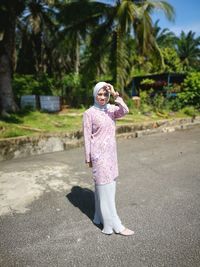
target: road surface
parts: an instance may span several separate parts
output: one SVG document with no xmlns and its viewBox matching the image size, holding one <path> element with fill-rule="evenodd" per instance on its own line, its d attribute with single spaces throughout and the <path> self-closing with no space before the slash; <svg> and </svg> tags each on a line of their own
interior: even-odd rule
<svg viewBox="0 0 200 267">
<path fill-rule="evenodd" d="M 67 151 L 0 162 L 0 267 L 25 266 L 38 267 L 103 266 L 115 267 L 120 266 L 147 267 L 162 266 L 191 267 L 200 266 L 200 128 L 196 127 L 192 129 L 163 134 L 156 134 L 134 139 L 126 140 L 122 139 L 118 140 L 118 155 L 120 175 L 117 181 L 117 193 L 116 198 L 118 214 L 125 225 L 135 231 L 135 235 L 131 237 L 125 237 L 115 234 L 108 236 L 101 233 L 101 229 L 92 224 L 94 209 L 93 184 L 90 169 L 85 167 L 83 155 L 83 147 Z"/>
</svg>

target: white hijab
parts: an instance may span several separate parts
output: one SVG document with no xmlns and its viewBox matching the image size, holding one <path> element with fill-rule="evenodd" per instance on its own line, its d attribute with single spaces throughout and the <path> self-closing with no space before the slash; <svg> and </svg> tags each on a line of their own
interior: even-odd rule
<svg viewBox="0 0 200 267">
<path fill-rule="evenodd" d="M 110 97 L 110 93 L 106 104 L 102 106 L 103 105 L 100 105 L 96 99 L 98 93 L 100 89 L 103 89 L 101 88 L 107 85 L 107 83 L 105 82 L 99 82 L 94 86 L 93 91 L 94 103 L 94 107 L 101 110 L 107 110 L 108 106 L 109 99 Z"/>
</svg>

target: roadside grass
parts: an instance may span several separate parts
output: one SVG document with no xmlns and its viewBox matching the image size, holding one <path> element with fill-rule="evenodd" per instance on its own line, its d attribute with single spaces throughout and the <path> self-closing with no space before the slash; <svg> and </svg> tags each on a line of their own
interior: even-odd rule
<svg viewBox="0 0 200 267">
<path fill-rule="evenodd" d="M 81 128 L 81 122 L 82 118 L 80 109 L 77 112 L 69 110 L 66 114 L 62 113 L 53 114 L 36 111 L 32 111 L 25 113 L 17 114 L 13 114 L 8 118 L 0 118 L 0 138 L 7 138 L 21 136 L 30 136 L 38 134 L 49 133 L 69 132 L 77 130 Z"/>
<path fill-rule="evenodd" d="M 58 133 L 71 132 L 81 130 L 82 126 L 82 115 L 85 109 L 67 109 L 62 111 L 58 113 L 47 113 L 36 111 L 27 111 L 16 114 L 13 114 L 6 118 L 0 118 L 0 138 L 8 138 L 22 136 L 30 136 L 47 133 Z M 139 110 L 135 109 L 131 109 L 129 114 L 122 118 L 117 121 L 117 125 L 140 123 L 154 121 L 164 119 L 182 118 L 191 116 L 191 114 L 185 114 L 184 111 L 174 112 L 167 112 L 158 113 L 152 112 L 148 114 L 142 114 Z M 200 115 L 199 113 L 195 115 Z"/>
</svg>

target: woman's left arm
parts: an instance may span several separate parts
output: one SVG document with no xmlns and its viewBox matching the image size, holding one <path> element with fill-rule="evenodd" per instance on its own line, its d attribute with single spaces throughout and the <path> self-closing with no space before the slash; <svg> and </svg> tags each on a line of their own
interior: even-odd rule
<svg viewBox="0 0 200 267">
<path fill-rule="evenodd" d="M 114 118 L 118 118 L 122 117 L 129 112 L 129 109 L 123 100 L 119 95 L 119 93 L 115 91 L 113 86 L 112 85 L 108 83 L 106 88 L 111 95 L 112 95 L 115 100 L 115 102 L 117 105 L 116 107 L 115 105 L 114 114 Z"/>
<path fill-rule="evenodd" d="M 118 105 L 115 107 L 114 116 L 115 118 L 119 118 L 122 117 L 128 113 L 129 113 L 129 109 L 128 107 L 120 96 L 117 96 L 115 99 L 115 103 Z"/>
<path fill-rule="evenodd" d="M 129 114 L 129 110 L 127 106 L 124 102 L 124 100 L 120 97 L 118 92 L 116 92 L 113 86 L 111 85 L 113 84 L 108 83 L 106 88 L 110 94 L 114 97 L 115 101 L 115 102 L 117 105 L 116 107 L 115 105 L 114 115 L 115 119 L 120 118 L 127 114 L 128 112 Z"/>
</svg>

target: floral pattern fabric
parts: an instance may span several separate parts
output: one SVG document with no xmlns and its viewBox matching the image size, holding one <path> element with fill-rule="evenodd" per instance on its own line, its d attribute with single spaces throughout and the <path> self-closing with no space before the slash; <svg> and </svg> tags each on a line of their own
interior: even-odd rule
<svg viewBox="0 0 200 267">
<path fill-rule="evenodd" d="M 127 106 L 124 102 L 122 98 L 118 96 L 115 101 L 116 105 L 108 105 L 107 110 L 102 110 L 97 108 L 93 106 L 84 112 L 83 117 L 83 131 L 84 135 L 85 157 L 85 162 L 92 162 L 92 168 L 93 178 L 96 184 L 98 185 L 110 183 L 118 176 L 118 169 L 117 154 L 115 132 L 115 120 L 125 115 L 129 110 Z"/>
</svg>

